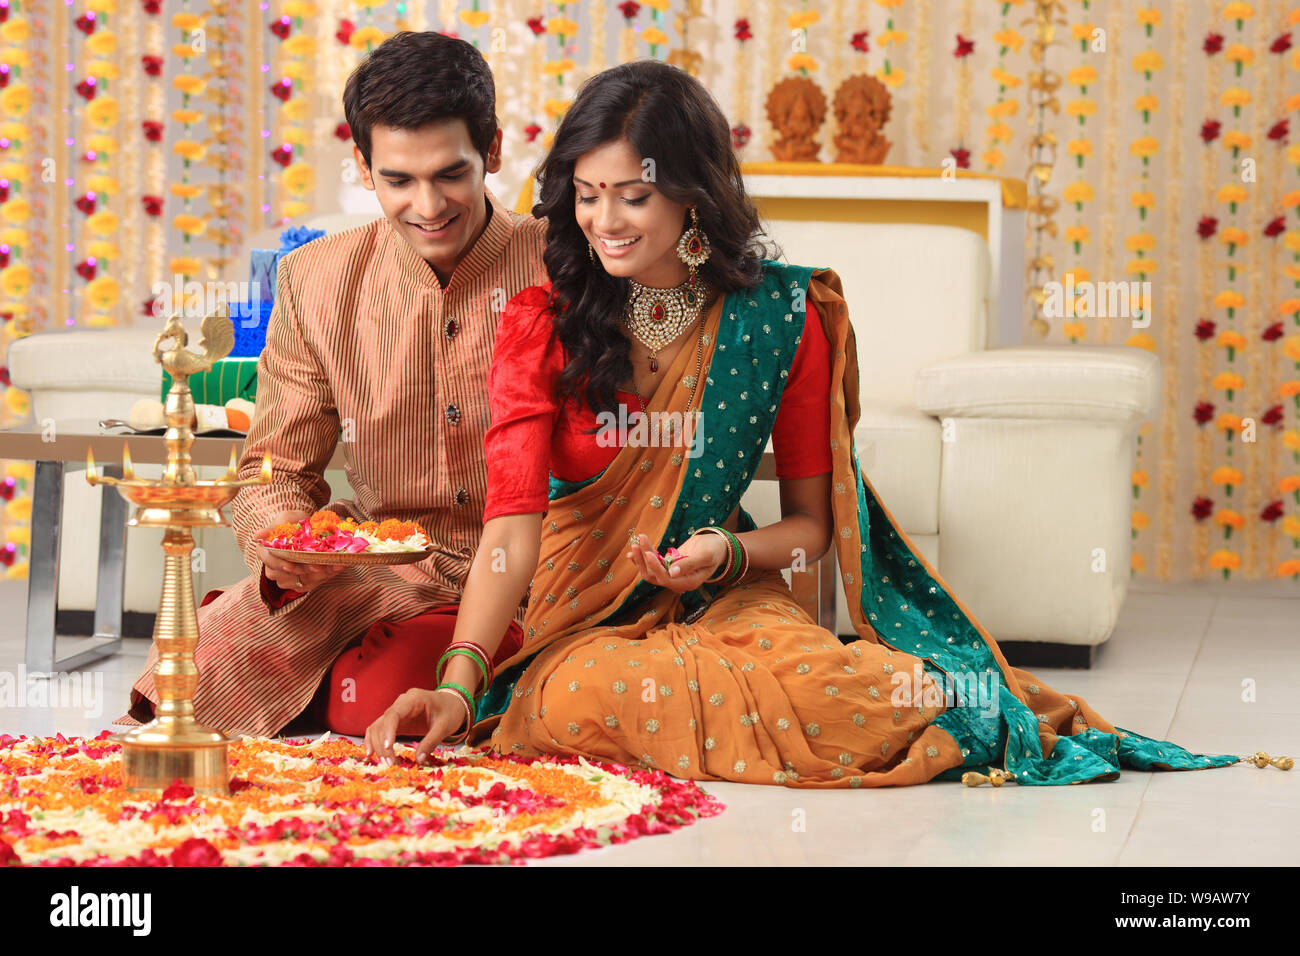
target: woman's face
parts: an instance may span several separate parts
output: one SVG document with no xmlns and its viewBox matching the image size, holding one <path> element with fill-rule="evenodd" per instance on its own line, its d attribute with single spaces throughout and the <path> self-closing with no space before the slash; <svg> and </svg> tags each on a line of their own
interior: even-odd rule
<svg viewBox="0 0 1300 956">
<path fill-rule="evenodd" d="M 647 157 L 644 162 L 626 139 L 618 139 L 582 154 L 574 166 L 575 219 L 606 270 L 612 275 L 630 278 L 650 287 L 669 288 L 683 283 L 690 273 L 675 251 L 689 210 L 687 205 L 671 201 L 659 191 L 654 182 L 654 162 Z"/>
</svg>

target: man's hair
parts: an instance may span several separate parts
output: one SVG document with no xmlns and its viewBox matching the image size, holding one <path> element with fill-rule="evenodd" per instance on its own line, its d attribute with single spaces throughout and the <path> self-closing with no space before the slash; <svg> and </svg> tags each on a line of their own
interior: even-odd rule
<svg viewBox="0 0 1300 956">
<path fill-rule="evenodd" d="M 487 62 L 475 47 L 468 42 L 434 32 L 399 32 L 374 49 L 349 76 L 343 96 L 345 117 L 354 140 L 367 166 L 371 165 L 371 131 L 377 125 L 413 131 L 436 121 L 458 118 L 465 120 L 472 144 L 486 162 L 488 149 L 497 131 L 494 81 Z"/>
</svg>

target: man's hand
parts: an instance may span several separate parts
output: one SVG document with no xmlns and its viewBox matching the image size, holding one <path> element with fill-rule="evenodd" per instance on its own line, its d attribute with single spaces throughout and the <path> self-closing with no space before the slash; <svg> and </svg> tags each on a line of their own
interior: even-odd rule
<svg viewBox="0 0 1300 956">
<path fill-rule="evenodd" d="M 429 755 L 444 739 L 463 727 L 466 717 L 464 703 L 453 693 L 416 688 L 412 688 L 399 696 L 383 715 L 368 727 L 364 738 L 367 755 L 375 755 L 391 765 L 394 755 L 393 746 L 398 734 L 425 734 L 414 752 L 416 763 L 424 764 Z"/>
<path fill-rule="evenodd" d="M 311 516 L 312 512 L 297 511 L 279 513 L 269 526 L 258 531 L 255 536 L 257 552 L 264 565 L 266 576 L 284 591 L 308 592 L 329 580 L 344 569 L 344 565 L 321 565 L 292 563 L 270 553 L 264 544 L 264 537 L 276 526 L 285 522 L 298 523 Z"/>
</svg>

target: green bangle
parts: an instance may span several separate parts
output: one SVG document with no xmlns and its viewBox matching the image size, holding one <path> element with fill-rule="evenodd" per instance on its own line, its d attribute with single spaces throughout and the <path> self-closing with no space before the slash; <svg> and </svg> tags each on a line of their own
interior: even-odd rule
<svg viewBox="0 0 1300 956">
<path fill-rule="evenodd" d="M 725 529 L 721 529 L 726 537 L 728 541 L 731 552 L 731 556 L 726 574 L 723 580 L 723 584 L 730 584 L 734 579 L 739 568 L 741 556 L 741 548 L 738 541 L 734 535 Z"/>
<path fill-rule="evenodd" d="M 729 537 L 735 549 L 734 561 L 732 570 L 724 582 L 729 585 L 737 582 L 747 570 L 748 566 L 747 553 L 736 535 L 728 532 Z"/>
<path fill-rule="evenodd" d="M 467 656 L 474 660 L 481 672 L 482 680 L 478 694 L 473 699 L 477 701 L 486 693 L 488 681 L 487 669 L 478 655 L 466 648 L 454 648 L 444 653 L 439 660 L 436 669 L 436 678 L 441 682 L 445 667 L 444 662 L 448 662 L 450 657 L 459 656 Z"/>
<path fill-rule="evenodd" d="M 741 553 L 741 547 L 735 536 L 724 528 L 710 526 L 701 530 L 715 533 L 724 537 L 728 544 L 728 557 L 727 562 L 723 570 L 703 583 L 719 583 L 726 584 L 731 582 L 739 565 Z"/>
</svg>

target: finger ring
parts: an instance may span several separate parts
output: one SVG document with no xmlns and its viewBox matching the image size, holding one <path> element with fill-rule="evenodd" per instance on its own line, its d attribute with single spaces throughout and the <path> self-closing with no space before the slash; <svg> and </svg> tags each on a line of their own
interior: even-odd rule
<svg viewBox="0 0 1300 956">
<path fill-rule="evenodd" d="M 297 575 L 296 580 L 297 586 L 300 591 L 303 587 L 303 583 L 301 577 Z"/>
</svg>

